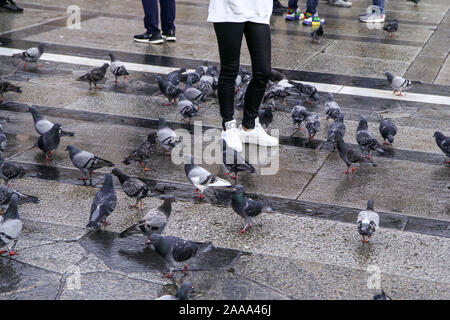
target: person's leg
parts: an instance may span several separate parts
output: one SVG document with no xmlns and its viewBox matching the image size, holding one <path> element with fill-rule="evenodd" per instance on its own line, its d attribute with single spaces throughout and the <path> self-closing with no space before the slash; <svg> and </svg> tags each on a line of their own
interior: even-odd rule
<svg viewBox="0 0 450 320">
<path fill-rule="evenodd" d="M 223 23 L 214 23 L 214 28 L 218 43 L 220 62 L 221 64 L 218 85 L 218 97 L 223 128 L 225 131 L 225 123 L 229 121 L 233 120 L 234 112 L 235 81 L 239 70 L 240 52 L 243 34 L 244 34 L 245 23 L 233 23 L 225 22 Z"/>
<path fill-rule="evenodd" d="M 259 107 L 262 101 L 271 72 L 271 46 L 270 25 L 248 22 L 245 25 L 245 29 L 244 33 L 251 58 L 252 66 L 252 78 L 247 89 L 244 100 L 244 109 L 242 125 L 249 130 L 255 127 L 255 119 L 258 115 Z"/>
<path fill-rule="evenodd" d="M 380 14 L 383 15 L 384 15 L 385 1 L 386 0 L 376 0 L 372 1 L 374 2 L 373 4 L 378 6 L 380 9 Z"/>
<path fill-rule="evenodd" d="M 307 7 L 306 12 L 312 15 L 313 17 L 316 14 L 318 5 L 318 0 L 307 0 Z"/>
<path fill-rule="evenodd" d="M 176 11 L 176 7 L 175 0 L 159 0 L 160 4 L 161 24 L 162 33 L 165 34 L 172 30 L 175 30 L 175 23 L 174 25 Z"/>
<path fill-rule="evenodd" d="M 289 0 L 288 3 L 288 8 L 291 9 L 296 10 L 298 7 L 298 0 Z"/>
<path fill-rule="evenodd" d="M 159 22 L 158 17 L 158 1 L 156 0 L 142 0 L 145 15 L 144 18 L 144 25 L 146 29 L 149 34 L 157 32 L 161 32 L 160 31 L 158 27 Z"/>
</svg>

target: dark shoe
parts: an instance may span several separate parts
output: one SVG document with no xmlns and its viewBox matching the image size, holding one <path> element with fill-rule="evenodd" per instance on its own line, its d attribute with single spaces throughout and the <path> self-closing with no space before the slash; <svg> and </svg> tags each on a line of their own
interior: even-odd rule
<svg viewBox="0 0 450 320">
<path fill-rule="evenodd" d="M 164 40 L 161 36 L 160 32 L 150 34 L 147 32 L 140 34 L 134 36 L 134 41 L 146 43 L 157 44 L 163 43 L 165 41 Z"/>
<path fill-rule="evenodd" d="M 282 5 L 279 0 L 274 0 L 273 3 L 273 13 L 278 14 L 282 14 L 288 10 L 288 7 Z"/>
<path fill-rule="evenodd" d="M 13 0 L 8 0 L 4 1 L 0 1 L 0 7 L 2 7 L 9 10 L 16 12 L 23 12 L 23 8 L 17 6 Z"/>
<path fill-rule="evenodd" d="M 169 30 L 169 31 L 165 33 L 164 31 L 162 34 L 162 38 L 166 40 L 167 41 L 176 41 L 175 30 Z"/>
</svg>

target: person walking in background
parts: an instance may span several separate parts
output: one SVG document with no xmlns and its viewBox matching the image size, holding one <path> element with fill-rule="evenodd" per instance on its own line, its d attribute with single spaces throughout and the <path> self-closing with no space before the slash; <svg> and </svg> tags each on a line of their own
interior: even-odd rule
<svg viewBox="0 0 450 320">
<path fill-rule="evenodd" d="M 218 84 L 218 96 L 223 129 L 222 136 L 229 146 L 239 152 L 243 150 L 242 143 L 245 142 L 267 146 L 278 146 L 278 139 L 267 134 L 260 123 L 258 117 L 259 107 L 262 101 L 271 72 L 271 50 L 270 19 L 273 7 L 273 0 L 254 0 L 250 1 L 244 0 L 210 0 L 209 7 L 208 21 L 213 23 L 217 39 L 220 59 L 220 72 Z M 237 128 L 234 116 L 235 81 L 239 71 L 241 43 L 244 35 L 246 40 L 252 63 L 252 78 L 245 93 L 243 117 L 241 127 Z"/>
<path fill-rule="evenodd" d="M 283 6 L 279 0 L 273 0 L 273 14 L 282 14 L 287 11 L 288 8 L 285 6 Z"/>
<path fill-rule="evenodd" d="M 347 7 L 348 8 L 352 6 L 352 2 L 350 2 L 346 0 L 328 0 L 328 4 L 331 6 Z"/>
<path fill-rule="evenodd" d="M 14 12 L 23 12 L 23 8 L 20 7 L 16 5 L 16 3 L 12 0 L 0 0 L 0 7 L 1 7 Z"/>
<path fill-rule="evenodd" d="M 383 23 L 385 20 L 385 0 L 373 0 L 372 3 L 372 7 L 368 8 L 367 12 L 361 14 L 360 17 L 360 21 L 367 23 Z"/>
<path fill-rule="evenodd" d="M 158 15 L 158 0 L 142 0 L 142 2 L 145 14 L 144 21 L 144 25 L 146 29 L 146 32 L 134 36 L 134 41 L 155 44 L 160 44 L 164 42 L 164 40 L 169 41 L 176 41 L 175 30 L 175 23 L 174 25 L 176 9 L 175 0 L 159 0 L 160 8 L 161 23 L 162 35 L 158 26 L 159 22 Z"/>
<path fill-rule="evenodd" d="M 318 0 L 306 0 L 307 7 L 306 11 L 302 13 L 300 9 L 298 9 L 298 0 L 289 0 L 288 5 L 288 11 L 286 15 L 285 19 L 289 21 L 302 20 L 304 25 L 313 26 L 319 26 L 325 22 L 325 20 L 320 18 L 317 12 L 318 4 Z"/>
</svg>

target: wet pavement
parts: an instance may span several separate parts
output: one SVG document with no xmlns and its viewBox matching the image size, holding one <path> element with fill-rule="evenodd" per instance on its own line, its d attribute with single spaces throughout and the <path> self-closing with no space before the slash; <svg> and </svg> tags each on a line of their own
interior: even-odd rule
<svg viewBox="0 0 450 320">
<path fill-rule="evenodd" d="M 171 162 L 158 146 L 149 163 L 151 171 L 145 172 L 135 164 L 125 166 L 121 161 L 151 133 L 156 133 L 159 117 L 165 116 L 172 128 L 193 131 L 194 127 L 182 123 L 176 108 L 162 106 L 168 101 L 159 92 L 155 79 L 157 72 L 131 72 L 127 82 L 114 83 L 109 70 L 102 90 L 88 92 L 88 85 L 74 80 L 93 67 L 42 59 L 40 68 L 30 65 L 26 69 L 9 57 L 0 54 L 0 76 L 20 86 L 24 93 L 6 93 L 6 102 L 0 105 L 0 119 L 8 140 L 8 147 L 2 156 L 19 163 L 33 173 L 28 177 L 12 181 L 12 186 L 23 193 L 39 196 L 41 204 L 20 204 L 19 211 L 25 225 L 17 245 L 18 256 L 0 258 L 0 299 L 153 299 L 165 294 L 173 294 L 182 281 L 192 281 L 196 289 L 193 299 L 370 299 L 378 291 L 367 286 L 369 265 L 379 267 L 382 287 L 394 299 L 450 299 L 450 167 L 442 165 L 445 158 L 432 137 L 438 129 L 449 136 L 450 104 L 370 97 L 362 94 L 334 93 L 345 115 L 346 141 L 356 149 L 355 131 L 361 114 L 368 118 L 370 131 L 381 141 L 378 126 L 381 117 L 392 118 L 400 129 L 393 146 L 387 148 L 386 155 L 373 154 L 377 167 L 360 166 L 352 176 L 343 175 L 346 166 L 325 142 L 329 124 L 323 112 L 326 91 L 320 91 L 320 101 L 306 106 L 309 112 L 319 113 L 322 126 L 314 141 L 309 141 L 305 131 L 290 137 L 294 130 L 289 112 L 296 101 L 288 97 L 287 108 L 278 103 L 270 128 L 280 130 L 279 170 L 274 176 L 241 174 L 239 180 L 251 197 L 268 203 L 276 211 L 260 215 L 246 234 L 237 234 L 244 222 L 229 206 L 231 189 L 207 190 L 204 202 L 195 199 L 182 167 Z M 389 90 L 383 74 L 387 70 L 425 82 L 409 92 L 450 97 L 450 3 L 446 0 L 424 1 L 416 8 L 403 0 L 391 1 L 387 4 L 387 18 L 398 17 L 400 28 L 392 40 L 381 30 L 371 30 L 355 19 L 367 6 L 366 0 L 354 0 L 351 9 L 331 7 L 321 0 L 318 12 L 326 19 L 324 40 L 317 46 L 310 45 L 310 27 L 288 22 L 281 16 L 272 16 L 272 64 L 292 79 L 341 86 Z M 80 1 L 82 29 L 66 29 L 66 8 L 74 1 L 64 0 L 19 1 L 26 11 L 19 16 L 0 11 L 0 47 L 24 49 L 45 41 L 48 53 L 105 60 L 110 50 L 124 62 L 175 68 L 184 66 L 191 70 L 207 61 L 213 64 L 219 61 L 215 36 L 211 25 L 206 22 L 208 0 L 177 2 L 177 43 L 154 46 L 132 42 L 131 35 L 142 32 L 142 9 L 139 1 Z M 110 169 L 98 169 L 93 176 L 93 186 L 84 186 L 64 149 L 69 143 L 113 162 L 125 172 L 143 179 L 152 188 L 152 197 L 144 199 L 145 211 L 161 204 L 159 195 L 171 193 L 178 199 L 164 234 L 178 236 L 198 242 L 212 242 L 218 249 L 194 258 L 187 273 L 176 272 L 173 281 L 161 277 L 167 270 L 163 260 L 146 244 L 143 236 L 121 238 L 117 235 L 142 217 L 138 210 L 127 208 L 133 201 L 122 192 L 118 180 L 114 178 L 118 201 L 117 208 L 108 220 L 111 224 L 96 233 L 85 229 L 92 200 Z M 28 108 L 32 104 L 49 120 L 62 123 L 65 130 L 75 132 L 75 137 L 64 137 L 49 163 L 41 151 L 33 146 L 38 138 Z M 356 230 L 356 216 L 370 198 L 374 199 L 381 227 L 367 245 L 363 245 Z M 212 99 L 202 104 L 200 115 L 204 130 L 213 129 L 220 135 L 219 103 Z M 220 165 L 212 164 L 203 167 L 222 177 L 224 172 Z M 247 66 L 250 62 L 244 41 L 241 62 Z M 268 164 L 260 163 L 256 167 L 258 174 Z"/>
</svg>

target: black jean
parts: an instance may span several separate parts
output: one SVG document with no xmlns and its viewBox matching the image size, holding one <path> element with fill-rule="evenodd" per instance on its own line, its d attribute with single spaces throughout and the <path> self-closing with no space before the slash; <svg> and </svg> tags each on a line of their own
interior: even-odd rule
<svg viewBox="0 0 450 320">
<path fill-rule="evenodd" d="M 248 49 L 250 53 L 252 66 L 252 78 L 247 89 L 244 100 L 244 109 L 242 125 L 246 128 L 251 129 L 255 127 L 255 119 L 258 115 L 258 110 L 263 98 L 270 75 L 271 69 L 271 49 L 270 26 L 267 24 L 248 22 L 238 23 L 224 22 L 222 23 L 214 23 L 214 27 L 218 43 L 221 66 L 220 71 L 218 87 L 218 96 L 223 128 L 225 129 L 224 123 L 233 120 L 234 108 L 235 81 L 238 74 L 240 61 L 240 52 L 243 35 L 245 35 Z"/>
<path fill-rule="evenodd" d="M 142 2 L 145 14 L 144 21 L 144 25 L 148 33 L 160 32 L 158 26 L 159 22 L 158 11 L 158 0 L 142 0 Z M 175 26 L 174 24 L 176 9 L 175 0 L 159 0 L 160 8 L 161 24 L 161 28 L 164 34 L 171 30 L 175 30 Z"/>
</svg>

